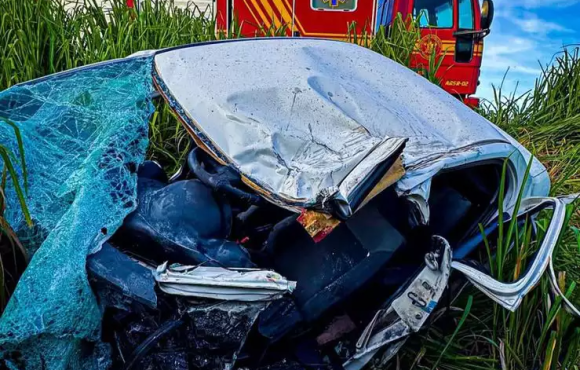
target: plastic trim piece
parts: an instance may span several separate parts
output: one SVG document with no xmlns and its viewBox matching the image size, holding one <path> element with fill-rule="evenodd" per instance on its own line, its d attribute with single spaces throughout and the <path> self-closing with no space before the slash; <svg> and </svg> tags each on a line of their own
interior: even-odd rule
<svg viewBox="0 0 580 370">
<path fill-rule="evenodd" d="M 448 242 L 440 236 L 433 236 L 433 252 L 427 254 L 426 259 L 436 258 L 437 264 L 425 266 L 417 276 L 401 294 L 386 308 L 378 311 L 362 333 L 356 344 L 356 352 L 343 364 L 344 370 L 361 370 L 368 363 L 379 350 L 385 348 L 385 354 L 382 361 L 387 361 L 394 356 L 404 343 L 410 334 L 419 331 L 435 308 L 447 285 L 451 270 L 452 251 Z"/>
</svg>

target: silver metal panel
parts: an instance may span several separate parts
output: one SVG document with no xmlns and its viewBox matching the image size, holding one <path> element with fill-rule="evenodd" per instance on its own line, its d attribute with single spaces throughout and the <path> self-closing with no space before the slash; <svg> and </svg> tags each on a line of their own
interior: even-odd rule
<svg viewBox="0 0 580 370">
<path fill-rule="evenodd" d="M 524 213 L 529 212 L 542 206 L 547 205 L 553 208 L 553 215 L 549 226 L 540 247 L 527 271 L 519 280 L 509 283 L 500 282 L 488 275 L 470 266 L 457 261 L 452 261 L 452 268 L 462 272 L 475 286 L 492 299 L 511 311 L 515 311 L 529 291 L 535 287 L 546 270 L 551 263 L 552 255 L 562 231 L 566 216 L 566 206 L 565 201 L 557 198 L 546 198 L 538 197 L 523 199 L 519 213 Z"/>
<path fill-rule="evenodd" d="M 365 158 L 374 157 L 381 161 L 405 139 L 409 140 L 404 151 L 404 165 L 411 170 L 405 177 L 412 180 L 416 169 L 424 174 L 442 167 L 439 162 L 450 163 L 449 157 L 460 157 L 467 151 L 469 160 L 475 160 L 482 146 L 501 143 L 516 150 L 514 144 L 506 134 L 443 90 L 415 73 L 383 56 L 353 44 L 317 39 L 278 39 L 274 38 L 210 43 L 159 52 L 155 58 L 156 71 L 172 97 L 199 131 L 207 137 L 216 152 L 263 188 L 289 201 L 318 204 L 329 198 L 352 190 L 354 182 L 343 183 L 350 173 L 356 173 L 355 183 L 362 182 L 377 163 L 364 163 Z M 376 149 L 384 154 L 370 156 Z M 411 180 L 402 184 L 418 185 Z"/>
<path fill-rule="evenodd" d="M 165 263 L 158 267 L 154 275 L 161 290 L 169 294 L 176 295 L 224 300 L 245 301 L 262 301 L 278 299 L 287 293 L 291 293 L 296 288 L 296 282 L 289 281 L 280 275 L 272 271 L 255 269 L 228 269 L 220 267 L 192 266 L 173 265 L 169 266 Z"/>
</svg>

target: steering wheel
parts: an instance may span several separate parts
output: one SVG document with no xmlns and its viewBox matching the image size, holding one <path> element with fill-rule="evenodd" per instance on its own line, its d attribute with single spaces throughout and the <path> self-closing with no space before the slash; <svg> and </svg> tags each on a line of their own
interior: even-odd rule
<svg viewBox="0 0 580 370">
<path fill-rule="evenodd" d="M 232 196 L 246 203 L 257 205 L 262 204 L 264 200 L 258 195 L 244 191 L 239 188 L 243 183 L 239 174 L 231 166 L 223 166 L 218 163 L 200 148 L 196 146 L 188 155 L 187 162 L 189 168 L 201 182 L 208 186 L 217 192 Z"/>
</svg>

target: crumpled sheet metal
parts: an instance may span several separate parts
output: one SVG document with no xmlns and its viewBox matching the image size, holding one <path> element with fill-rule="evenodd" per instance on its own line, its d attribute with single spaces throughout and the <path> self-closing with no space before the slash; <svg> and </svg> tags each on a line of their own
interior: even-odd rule
<svg viewBox="0 0 580 370">
<path fill-rule="evenodd" d="M 404 140 L 408 139 L 404 152 L 404 164 L 408 171 L 397 189 L 402 193 L 421 185 L 415 170 L 432 177 L 442 168 L 493 157 L 502 159 L 518 149 L 528 160 L 532 155 L 508 135 L 441 89 L 415 73 L 378 54 L 353 44 L 314 39 L 273 39 L 239 40 L 194 45 L 157 52 L 155 59 L 156 80 L 178 113 L 213 154 L 225 162 L 232 162 L 241 172 L 268 192 L 281 196 L 284 201 L 300 205 L 313 205 L 334 196 L 346 198 L 376 164 L 383 160 Z M 531 179 L 546 171 L 536 160 L 532 168 Z M 480 148 L 501 143 L 508 149 L 494 155 L 498 147 Z M 546 187 L 543 177 L 540 182 Z"/>
<path fill-rule="evenodd" d="M 357 169 L 366 169 L 381 162 L 404 140 L 409 139 L 404 156 L 406 166 L 412 166 L 426 158 L 432 158 L 480 142 L 507 142 L 498 129 L 445 92 L 410 70 L 378 54 L 353 44 L 313 39 L 262 39 L 202 44 L 158 52 L 155 57 L 156 72 L 170 94 L 182 108 L 187 123 L 195 126 L 215 155 L 227 162 L 232 161 L 240 171 L 266 189 L 292 201 L 313 204 L 323 195 L 336 194 L 341 184 L 348 193 L 351 186 L 347 180 L 350 174 L 364 178 L 364 174 L 357 174 Z M 376 156 L 371 166 L 365 166 L 365 158 Z"/>
<path fill-rule="evenodd" d="M 0 359 L 7 359 L 17 369 L 105 368 L 107 359 L 84 347 L 87 340 L 98 341 L 100 332 L 101 312 L 89 285 L 85 268 L 86 255 L 96 249 L 120 226 L 124 217 L 134 209 L 136 196 L 136 177 L 132 171 L 143 161 L 148 143 L 148 121 L 153 109 L 149 97 L 152 90 L 151 77 L 151 58 L 138 58 L 110 62 L 58 74 L 13 87 L 0 93 L 0 116 L 12 120 L 21 129 L 29 177 L 28 205 L 35 227 L 30 229 L 25 226 L 13 188 L 8 189 L 7 219 L 31 250 L 36 251 L 0 321 Z M 13 133 L 6 125 L 0 125 L 0 142 L 15 149 L 16 145 Z M 12 354 L 20 355 L 15 361 Z"/>
<path fill-rule="evenodd" d="M 407 197 L 416 207 L 421 214 L 422 224 L 429 223 L 430 212 L 428 204 L 432 179 L 442 171 L 465 166 L 470 166 L 480 163 L 486 163 L 495 162 L 501 165 L 506 159 L 509 163 L 507 169 L 506 178 L 508 186 L 504 196 L 504 204 L 508 207 L 515 205 L 520 189 L 523 188 L 522 197 L 548 196 L 550 189 L 550 179 L 544 166 L 523 147 L 505 133 L 501 132 L 507 138 L 514 142 L 507 143 L 501 142 L 483 142 L 448 152 L 434 159 L 426 160 L 417 165 L 406 168 L 407 172 L 395 185 L 398 195 Z M 526 180 L 527 165 L 531 159 L 532 163 L 526 184 L 522 183 Z"/>
<path fill-rule="evenodd" d="M 169 266 L 165 263 L 158 267 L 155 274 L 155 278 L 161 290 L 169 294 L 175 295 L 231 301 L 243 301 L 247 302 L 258 301 L 268 301 L 280 298 L 285 294 L 292 293 L 296 286 L 296 282 L 288 280 L 274 271 L 254 269 L 228 269 L 220 267 L 194 266 L 187 266 L 175 265 Z"/>
</svg>

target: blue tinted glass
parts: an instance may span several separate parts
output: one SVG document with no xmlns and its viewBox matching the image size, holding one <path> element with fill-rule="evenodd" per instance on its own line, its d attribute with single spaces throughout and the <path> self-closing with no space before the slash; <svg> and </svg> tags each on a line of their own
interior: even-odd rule
<svg viewBox="0 0 580 370">
<path fill-rule="evenodd" d="M 453 0 L 415 0 L 413 14 L 415 18 L 419 18 L 420 27 L 449 28 L 453 27 Z"/>
<path fill-rule="evenodd" d="M 381 26 L 388 26 L 392 22 L 393 8 L 393 0 L 378 0 L 378 6 L 376 28 L 377 32 Z"/>
<path fill-rule="evenodd" d="M 472 4 L 472 0 L 459 0 L 459 29 L 474 29 L 473 10 Z"/>
<path fill-rule="evenodd" d="M 425 11 L 422 11 L 419 16 L 420 16 L 419 23 L 421 28 L 422 27 L 430 27 L 428 15 Z"/>
</svg>

